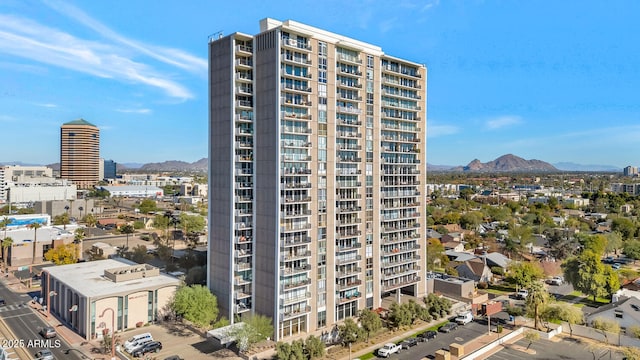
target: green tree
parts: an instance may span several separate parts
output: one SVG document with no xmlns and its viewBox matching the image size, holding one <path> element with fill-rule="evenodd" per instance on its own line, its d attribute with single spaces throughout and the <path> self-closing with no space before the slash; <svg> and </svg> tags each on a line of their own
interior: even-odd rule
<svg viewBox="0 0 640 360">
<path fill-rule="evenodd" d="M 156 215 L 153 222 L 153 226 L 155 229 L 162 230 L 164 233 L 163 237 L 167 240 L 168 240 L 167 231 L 169 229 L 170 223 L 170 218 L 163 215 Z"/>
<path fill-rule="evenodd" d="M 606 254 L 607 253 L 617 253 L 618 250 L 622 248 L 624 243 L 623 242 L 621 234 L 617 232 L 612 232 L 605 235 L 607 241 L 605 249 Z"/>
<path fill-rule="evenodd" d="M 430 293 L 422 299 L 428 312 L 433 318 L 438 319 L 446 316 L 450 314 L 452 305 L 451 301 L 447 298 L 441 297 L 433 293 Z"/>
<path fill-rule="evenodd" d="M 584 247 L 584 249 L 589 250 L 598 255 L 601 256 L 604 254 L 606 248 L 607 242 L 607 238 L 602 235 L 589 235 L 581 237 L 581 242 Z"/>
<path fill-rule="evenodd" d="M 0 230 L 1 228 L 4 232 L 4 234 L 3 238 L 6 238 L 7 236 L 7 230 L 8 226 L 12 223 L 12 220 L 5 216 L 0 221 Z"/>
<path fill-rule="evenodd" d="M 63 213 L 54 217 L 53 220 L 53 224 L 56 225 L 63 225 L 63 228 L 66 229 L 66 227 L 70 222 L 70 217 L 68 213 L 66 212 L 64 213 Z"/>
<path fill-rule="evenodd" d="M 634 259 L 634 261 L 640 259 L 640 240 L 636 239 L 631 239 L 633 240 L 628 240 L 624 243 L 623 250 L 624 254 L 628 257 Z"/>
<path fill-rule="evenodd" d="M 440 267 L 446 265 L 449 261 L 448 257 L 445 253 L 445 250 L 439 239 L 433 238 L 427 239 L 426 259 L 427 257 L 427 269 L 431 271 L 435 270 L 436 267 Z"/>
<path fill-rule="evenodd" d="M 527 261 L 517 262 L 513 261 L 515 262 L 511 262 L 507 268 L 507 281 L 516 284 L 518 288 L 525 288 L 534 282 L 538 281 L 544 277 L 544 273 L 541 267 L 538 263 L 528 262 Z"/>
<path fill-rule="evenodd" d="M 35 222 L 30 224 L 29 223 L 28 227 L 34 230 L 34 237 L 32 247 L 32 264 L 35 264 L 36 253 L 37 243 L 37 230 L 43 226 L 39 223 Z"/>
<path fill-rule="evenodd" d="M 506 306 L 504 310 L 505 312 L 514 318 L 514 327 L 516 324 L 515 325 L 516 320 L 515 319 L 516 317 L 524 315 L 525 311 L 524 308 L 517 306 Z"/>
<path fill-rule="evenodd" d="M 54 248 L 47 251 L 44 255 L 45 260 L 50 261 L 57 265 L 67 264 L 71 264 L 76 263 L 78 259 L 77 254 L 77 244 L 65 244 L 63 245 L 59 245 Z"/>
<path fill-rule="evenodd" d="M 195 266 L 188 270 L 188 271 L 185 278 L 185 282 L 187 285 L 198 284 L 204 284 L 206 280 L 206 266 Z"/>
<path fill-rule="evenodd" d="M 217 299 L 206 287 L 199 285 L 194 285 L 190 286 L 182 286 L 176 291 L 174 299 L 170 306 L 173 311 L 177 314 L 183 316 L 186 320 L 190 321 L 200 327 L 207 328 L 218 318 L 219 310 L 217 304 Z"/>
<path fill-rule="evenodd" d="M 617 217 L 612 220 L 611 227 L 612 231 L 620 233 L 624 240 L 631 240 L 635 235 L 637 228 L 633 221 L 627 218 L 621 217 Z"/>
<path fill-rule="evenodd" d="M 377 313 L 372 310 L 364 308 L 360 311 L 359 316 L 359 320 L 362 327 L 366 333 L 366 339 L 368 340 L 371 333 L 378 331 L 382 326 L 382 321 Z"/>
<path fill-rule="evenodd" d="M 640 349 L 634 347 L 626 346 L 628 347 L 623 347 L 622 352 L 623 355 L 625 359 L 630 360 L 640 360 Z M 595 359 L 595 354 L 594 357 Z"/>
<path fill-rule="evenodd" d="M 244 325 L 236 328 L 230 332 L 230 335 L 237 339 L 237 343 L 240 350 L 244 352 L 248 350 L 253 345 L 261 341 L 265 340 L 273 335 L 274 329 L 271 318 L 258 314 L 256 314 L 249 317 L 243 321 Z"/>
<path fill-rule="evenodd" d="M 204 217 L 197 215 L 191 215 L 184 213 L 180 213 L 180 222 L 181 226 L 185 233 L 185 234 L 202 232 L 206 225 Z"/>
<path fill-rule="evenodd" d="M 97 219 L 95 215 L 90 213 L 91 214 L 87 214 L 84 218 L 84 221 L 88 227 L 95 227 L 97 224 Z"/>
<path fill-rule="evenodd" d="M 534 318 L 534 328 L 538 330 L 538 323 L 540 319 L 540 315 L 541 311 L 548 302 L 548 293 L 546 289 L 543 284 L 539 281 L 535 281 L 530 283 L 528 287 L 529 292 L 526 298 L 525 302 L 529 315 Z"/>
<path fill-rule="evenodd" d="M 607 344 L 609 344 L 608 333 L 619 334 L 621 329 L 619 323 L 613 320 L 605 319 L 606 318 L 596 317 L 592 323 L 592 327 L 597 330 L 600 330 Z"/>
<path fill-rule="evenodd" d="M 320 358 L 324 357 L 325 353 L 325 345 L 320 338 L 310 335 L 305 341 L 305 349 L 310 359 Z"/>
<path fill-rule="evenodd" d="M 553 304 L 546 307 L 541 317 L 547 321 L 554 320 L 566 321 L 569 325 L 570 333 L 570 337 L 572 337 L 572 326 L 575 324 L 582 324 L 583 322 L 584 316 L 581 309 L 576 307 L 571 304 L 562 302 L 557 303 Z"/>
<path fill-rule="evenodd" d="M 343 346 L 349 346 L 350 344 L 364 340 L 364 330 L 359 327 L 351 318 L 347 318 L 342 325 L 338 325 L 338 333 L 341 340 Z"/>
<path fill-rule="evenodd" d="M 151 258 L 151 255 L 147 253 L 147 247 L 144 245 L 137 245 L 135 246 L 134 246 L 129 254 L 129 258 L 133 261 L 141 264 L 146 262 L 147 261 Z"/>
<path fill-rule="evenodd" d="M 84 228 L 77 228 L 74 232 L 74 244 L 76 244 L 77 252 L 77 257 L 79 260 L 82 256 L 83 248 L 83 242 L 86 236 Z"/>
<path fill-rule="evenodd" d="M 389 312 L 388 319 L 391 324 L 394 328 L 401 328 L 409 326 L 413 323 L 413 314 L 410 307 L 403 304 L 403 305 L 394 302 L 390 307 Z"/>
<path fill-rule="evenodd" d="M 529 343 L 525 350 L 527 350 L 529 349 L 533 342 L 539 340 L 540 336 L 538 332 L 530 330 L 528 330 L 523 335 L 525 339 L 529 341 Z"/>
<path fill-rule="evenodd" d="M 470 211 L 462 215 L 460 219 L 460 224 L 464 229 L 471 230 L 475 230 L 480 223 L 482 222 L 484 217 L 482 213 L 478 211 Z"/>
<path fill-rule="evenodd" d="M 130 224 L 126 224 L 122 226 L 121 226 L 119 230 L 121 234 L 126 234 L 126 249 L 129 249 L 129 237 L 131 233 L 132 235 L 135 231 L 134 227 Z"/>
<path fill-rule="evenodd" d="M 8 251 L 8 249 L 12 247 L 13 243 L 13 239 L 11 237 L 7 237 L 5 236 L 2 241 L 3 258 L 5 266 L 5 267 L 9 266 Z"/>
<path fill-rule="evenodd" d="M 578 256 L 567 259 L 562 265 L 566 280 L 573 285 L 574 289 L 578 290 L 585 294 L 592 296 L 595 302 L 598 296 L 603 297 L 609 295 L 618 290 L 619 286 L 619 279 L 617 287 L 613 278 L 618 278 L 615 272 L 610 271 L 611 267 L 605 265 L 600 261 L 600 257 L 591 250 L 585 250 Z"/>
<path fill-rule="evenodd" d="M 158 209 L 156 201 L 152 199 L 143 199 L 137 207 L 142 214 L 149 214 L 149 213 L 157 211 Z"/>
</svg>

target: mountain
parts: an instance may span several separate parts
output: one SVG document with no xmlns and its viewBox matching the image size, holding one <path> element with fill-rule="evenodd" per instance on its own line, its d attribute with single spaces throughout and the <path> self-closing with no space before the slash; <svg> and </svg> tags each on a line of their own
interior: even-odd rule
<svg viewBox="0 0 640 360">
<path fill-rule="evenodd" d="M 122 166 L 123 169 L 136 169 L 140 168 L 145 164 L 139 163 L 117 163 L 117 166 L 119 170 Z"/>
<path fill-rule="evenodd" d="M 455 167 L 454 166 L 448 165 L 435 165 L 427 163 L 427 171 L 446 171 L 451 169 Z"/>
<path fill-rule="evenodd" d="M 193 163 L 189 163 L 187 162 L 174 160 L 157 163 L 151 163 L 145 164 L 138 169 L 142 171 L 168 171 L 191 172 L 207 172 L 208 168 L 208 162 L 207 158 L 203 158 Z"/>
<path fill-rule="evenodd" d="M 622 172 L 621 168 L 611 165 L 597 165 L 591 164 L 587 165 L 574 163 L 570 162 L 560 162 L 558 163 L 554 163 L 553 165 L 560 170 L 567 171 L 582 171 L 605 172 Z"/>
<path fill-rule="evenodd" d="M 559 170 L 549 163 L 539 160 L 527 160 L 511 154 L 507 154 L 487 163 L 483 163 L 479 160 L 475 159 L 466 166 L 459 166 L 451 169 L 451 171 L 478 172 L 557 172 Z"/>
</svg>

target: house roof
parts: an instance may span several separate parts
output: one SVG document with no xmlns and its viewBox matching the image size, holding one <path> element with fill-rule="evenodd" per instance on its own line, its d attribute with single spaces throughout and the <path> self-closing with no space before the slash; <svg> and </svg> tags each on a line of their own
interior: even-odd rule
<svg viewBox="0 0 640 360">
<path fill-rule="evenodd" d="M 452 258 L 453 261 L 462 262 L 463 262 L 476 258 L 476 255 L 465 252 L 458 252 L 451 250 L 446 250 L 445 253 L 448 257 Z"/>
<path fill-rule="evenodd" d="M 500 253 L 494 252 L 479 256 L 482 258 L 486 258 L 487 264 L 491 266 L 499 266 L 503 268 L 506 268 L 511 261 L 511 260 L 504 255 Z"/>
<path fill-rule="evenodd" d="M 617 302 L 613 303 L 602 306 L 592 313 L 588 315 L 588 321 L 592 321 L 594 319 L 598 317 L 604 317 L 605 313 L 612 310 L 617 311 L 622 311 L 625 318 L 629 317 L 631 319 L 630 323 L 640 323 L 640 299 L 633 297 L 623 297 Z"/>
<path fill-rule="evenodd" d="M 465 266 L 474 274 L 481 277 L 485 269 L 485 264 L 479 259 L 477 258 L 473 258 L 475 259 L 468 260 L 466 261 L 462 264 L 457 267 Z"/>
<path fill-rule="evenodd" d="M 427 238 L 433 238 L 440 239 L 442 236 L 442 234 L 441 234 L 436 231 L 432 229 L 427 229 L 426 236 L 427 234 Z"/>
<path fill-rule="evenodd" d="M 62 124 L 65 125 L 80 125 L 96 127 L 95 125 L 81 118 L 76 120 L 75 120 Z"/>
</svg>

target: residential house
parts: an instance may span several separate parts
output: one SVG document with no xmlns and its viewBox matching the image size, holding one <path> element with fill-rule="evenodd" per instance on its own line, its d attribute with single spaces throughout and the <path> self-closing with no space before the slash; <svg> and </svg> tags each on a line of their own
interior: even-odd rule
<svg viewBox="0 0 640 360">
<path fill-rule="evenodd" d="M 487 283 L 491 281 L 493 277 L 493 275 L 490 269 L 484 262 L 482 259 L 477 258 L 475 259 L 469 260 L 456 267 L 459 276 L 464 278 L 473 279 L 476 283 L 481 282 Z"/>
<path fill-rule="evenodd" d="M 441 238 L 441 242 L 445 250 L 451 250 L 457 252 L 463 252 L 464 250 L 464 243 L 458 241 L 447 239 L 449 240 L 445 240 L 446 235 Z"/>
<path fill-rule="evenodd" d="M 632 326 L 637 326 L 640 322 L 640 299 L 635 297 L 619 298 L 619 301 L 606 305 L 600 307 L 586 316 L 587 324 L 592 324 L 594 320 L 599 318 L 617 322 L 621 328 L 626 329 Z"/>
<path fill-rule="evenodd" d="M 428 229 L 426 232 L 427 239 L 431 239 L 433 238 L 437 239 L 441 239 L 442 235 L 438 232 L 432 229 Z"/>
</svg>

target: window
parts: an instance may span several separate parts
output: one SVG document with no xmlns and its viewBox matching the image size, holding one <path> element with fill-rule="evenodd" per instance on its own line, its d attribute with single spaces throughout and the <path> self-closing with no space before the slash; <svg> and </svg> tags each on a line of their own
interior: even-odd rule
<svg viewBox="0 0 640 360">
<path fill-rule="evenodd" d="M 326 326 L 326 311 L 321 311 L 319 312 L 318 313 L 318 318 L 317 316 L 318 322 L 318 328 L 322 328 Z"/>
<path fill-rule="evenodd" d="M 367 68 L 373 68 L 374 66 L 374 60 L 373 56 L 369 55 L 367 55 Z"/>
<path fill-rule="evenodd" d="M 328 53 L 327 50 L 327 45 L 325 42 L 319 41 L 318 42 L 318 51 L 320 56 L 322 56 L 326 57 Z"/>
</svg>

